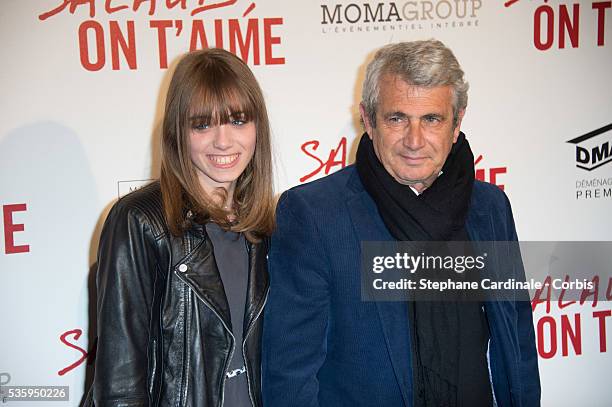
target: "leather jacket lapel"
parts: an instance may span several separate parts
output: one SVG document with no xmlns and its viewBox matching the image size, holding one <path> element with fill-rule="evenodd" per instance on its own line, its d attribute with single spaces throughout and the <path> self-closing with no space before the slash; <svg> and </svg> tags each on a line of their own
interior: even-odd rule
<svg viewBox="0 0 612 407">
<path fill-rule="evenodd" d="M 247 298 L 244 322 L 244 331 L 245 339 L 253 323 L 261 313 L 266 299 L 269 285 L 269 279 L 267 271 L 267 250 L 265 241 L 255 244 L 251 243 L 247 241 L 247 247 L 249 258 L 249 278 L 247 292 Z"/>
<path fill-rule="evenodd" d="M 198 227 L 187 234 L 183 246 L 188 250 L 185 255 L 174 268 L 175 272 L 194 292 L 198 298 L 206 303 L 222 320 L 228 328 L 232 329 L 229 306 L 225 291 L 215 259 L 213 246 L 203 227 Z M 266 261 L 266 242 L 255 244 L 246 241 L 249 260 L 249 276 L 244 324 L 244 336 L 261 313 L 268 290 L 269 282 L 267 271 L 262 273 L 261 270 L 267 270 Z M 182 265 L 188 268 L 184 271 L 180 269 L 185 269 Z"/>
<path fill-rule="evenodd" d="M 232 327 L 229 306 L 225 291 L 215 259 L 212 242 L 205 233 L 202 226 L 202 230 L 192 231 L 186 234 L 184 245 L 187 250 L 186 255 L 175 265 L 174 270 L 175 274 L 189 286 L 194 291 L 195 295 L 217 314 L 231 333 Z"/>
</svg>

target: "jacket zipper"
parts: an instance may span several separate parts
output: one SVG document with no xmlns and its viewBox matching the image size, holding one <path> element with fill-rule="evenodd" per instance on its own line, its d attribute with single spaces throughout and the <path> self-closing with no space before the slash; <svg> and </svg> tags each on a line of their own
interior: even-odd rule
<svg viewBox="0 0 612 407">
<path fill-rule="evenodd" d="M 214 309 L 197 291 L 189 282 L 182 278 L 175 267 L 175 273 L 183 282 L 189 286 L 196 296 L 199 299 L 209 308 L 222 323 L 222 324 L 226 330 L 230 335 L 232 339 L 232 346 L 230 352 L 229 357 L 224 364 L 223 371 L 221 386 L 221 401 L 220 406 L 222 407 L 224 403 L 224 389 L 226 378 L 227 369 L 229 364 L 232 359 L 233 354 L 235 350 L 235 338 L 233 334 L 225 322 L 221 317 Z"/>
<path fill-rule="evenodd" d="M 254 398 L 252 394 L 251 387 L 251 381 L 250 381 L 248 365 L 245 348 L 246 343 L 250 334 L 252 331 L 256 321 L 260 316 L 264 309 L 267 302 L 269 292 L 269 288 L 268 286 L 262 307 L 259 310 L 247 332 L 243 339 L 242 349 L 242 353 L 245 364 L 245 371 L 247 379 L 247 385 L 250 399 L 253 406 L 255 407 L 255 403 Z"/>
</svg>

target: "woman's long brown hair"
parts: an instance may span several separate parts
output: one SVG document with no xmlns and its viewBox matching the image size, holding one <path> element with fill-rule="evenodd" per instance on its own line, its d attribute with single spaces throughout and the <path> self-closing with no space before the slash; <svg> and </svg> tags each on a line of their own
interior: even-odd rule
<svg viewBox="0 0 612 407">
<path fill-rule="evenodd" d="M 274 205 L 269 122 L 262 92 L 252 72 L 244 62 L 234 55 L 221 49 L 207 49 L 186 54 L 179 62 L 173 75 L 167 95 L 163 122 L 161 172 L 160 179 L 164 210 L 170 232 L 178 237 L 194 222 L 213 221 L 228 230 L 244 233 L 249 241 L 256 242 L 272 233 L 274 225 Z M 226 210 L 202 189 L 190 157 L 189 136 L 192 125 L 192 118 L 196 117 L 212 125 L 227 124 L 236 114 L 248 121 L 254 121 L 256 129 L 256 143 L 254 155 L 244 171 L 237 180 L 233 198 L 233 209 Z M 235 216 L 231 221 L 227 219 L 230 214 Z M 219 193 L 223 195 L 226 191 L 220 189 Z"/>
</svg>

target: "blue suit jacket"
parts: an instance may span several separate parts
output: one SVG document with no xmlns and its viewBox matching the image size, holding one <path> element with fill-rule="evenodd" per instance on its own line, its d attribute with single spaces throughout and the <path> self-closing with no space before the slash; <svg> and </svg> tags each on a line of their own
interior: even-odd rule
<svg viewBox="0 0 612 407">
<path fill-rule="evenodd" d="M 269 257 L 270 291 L 265 313 L 262 358 L 262 379 L 264 407 L 352 406 L 412 406 L 412 381 L 409 324 L 406 304 L 401 302 L 365 302 L 361 300 L 360 259 L 360 241 L 393 240 L 379 215 L 375 204 L 362 185 L 355 167 L 350 166 L 326 178 L 293 188 L 282 195 L 277 208 L 277 229 L 272 239 Z M 495 396 L 499 406 L 539 406 L 540 390 L 531 308 L 529 302 L 490 302 L 485 309 L 491 332 L 490 347 L 490 365 Z M 472 240 L 491 241 L 508 241 L 517 239 L 510 206 L 505 194 L 495 186 L 476 181 L 466 227 Z"/>
</svg>

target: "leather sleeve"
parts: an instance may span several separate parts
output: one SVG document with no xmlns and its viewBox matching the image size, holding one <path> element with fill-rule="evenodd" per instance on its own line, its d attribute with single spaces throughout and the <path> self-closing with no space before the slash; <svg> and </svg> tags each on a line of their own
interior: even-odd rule
<svg viewBox="0 0 612 407">
<path fill-rule="evenodd" d="M 272 239 L 268 262 L 270 278 L 270 290 L 265 312 L 262 346 L 262 388 L 264 405 L 268 407 L 317 407 L 319 392 L 318 372 L 325 360 L 330 298 L 329 292 L 328 263 L 319 239 L 316 225 L 305 201 L 292 191 L 287 191 L 280 199 L 277 210 L 277 227 Z"/>
<path fill-rule="evenodd" d="M 104 225 L 98 251 L 97 288 L 98 338 L 93 389 L 93 396 L 96 407 L 111 406 L 149 406 L 147 386 L 147 359 L 150 318 L 156 272 L 154 241 L 150 229 L 143 214 L 124 199 L 119 201 L 112 209 Z"/>
</svg>

